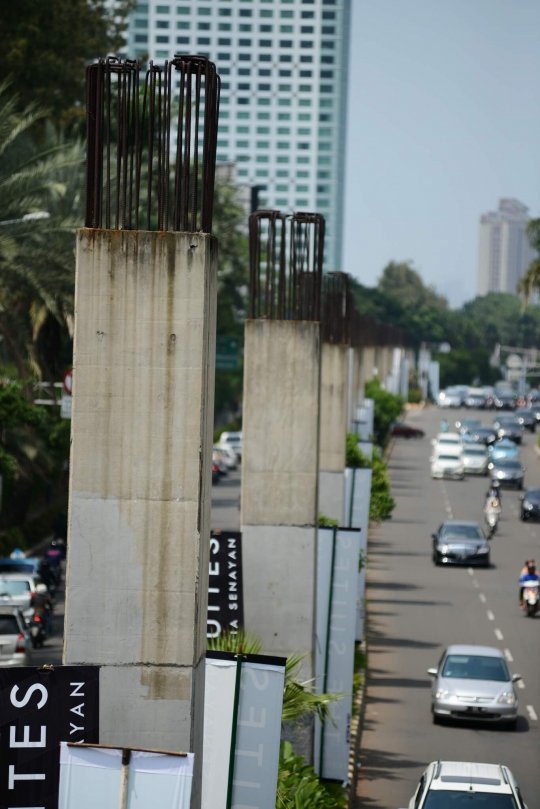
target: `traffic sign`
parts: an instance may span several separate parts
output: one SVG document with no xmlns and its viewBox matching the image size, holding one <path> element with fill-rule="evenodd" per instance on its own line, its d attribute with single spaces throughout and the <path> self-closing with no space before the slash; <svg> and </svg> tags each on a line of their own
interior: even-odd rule
<svg viewBox="0 0 540 809">
<path fill-rule="evenodd" d="M 239 369 L 240 351 L 240 342 L 239 338 L 221 336 L 217 336 L 216 341 L 216 370 L 233 371 Z"/>
<path fill-rule="evenodd" d="M 64 374 L 62 382 L 64 390 L 68 395 L 72 395 L 73 370 L 74 369 L 70 369 Z"/>
</svg>

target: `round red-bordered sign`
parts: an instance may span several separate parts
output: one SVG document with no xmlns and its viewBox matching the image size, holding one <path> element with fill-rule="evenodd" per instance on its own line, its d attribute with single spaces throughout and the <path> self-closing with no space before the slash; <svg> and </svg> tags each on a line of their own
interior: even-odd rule
<svg viewBox="0 0 540 809">
<path fill-rule="evenodd" d="M 74 369 L 70 369 L 64 374 L 62 382 L 64 390 L 68 395 L 72 394 L 73 370 Z"/>
</svg>

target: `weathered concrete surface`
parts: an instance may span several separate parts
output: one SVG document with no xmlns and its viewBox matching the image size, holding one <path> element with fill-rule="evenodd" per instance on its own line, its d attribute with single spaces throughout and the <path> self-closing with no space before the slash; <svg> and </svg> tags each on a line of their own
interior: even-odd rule
<svg viewBox="0 0 540 809">
<path fill-rule="evenodd" d="M 217 241 L 203 234 L 82 230 L 78 234 L 69 531 L 64 663 L 101 664 L 100 741 L 121 746 L 143 746 L 179 750 L 201 750 L 204 665 L 198 666 L 206 646 L 206 609 L 210 514 L 216 306 Z"/>
<path fill-rule="evenodd" d="M 320 327 L 318 323 L 286 321 L 248 320 L 245 329 L 241 525 L 270 525 L 315 526 L 317 517 L 317 495 L 320 367 Z"/>
<path fill-rule="evenodd" d="M 374 370 L 376 367 L 375 347 L 363 347 L 360 352 L 360 357 L 359 388 L 363 391 L 359 404 L 361 404 L 364 398 L 365 384 L 374 378 L 375 374 Z"/>
<path fill-rule="evenodd" d="M 319 485 L 319 511 L 326 516 L 337 520 L 341 524 L 344 499 L 344 475 L 346 456 L 346 443 L 348 400 L 349 350 L 347 346 L 324 343 L 322 347 L 321 362 L 321 395 Z"/>
</svg>

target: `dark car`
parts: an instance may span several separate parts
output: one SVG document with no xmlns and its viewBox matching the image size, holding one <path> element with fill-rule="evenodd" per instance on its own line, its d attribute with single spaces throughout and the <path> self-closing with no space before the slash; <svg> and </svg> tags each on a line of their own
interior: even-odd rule
<svg viewBox="0 0 540 809">
<path fill-rule="evenodd" d="M 413 427 L 403 422 L 398 421 L 393 424 L 392 430 L 392 435 L 397 437 L 414 438 L 420 438 L 424 437 L 425 433 L 423 430 Z"/>
<path fill-rule="evenodd" d="M 521 508 L 520 519 L 523 521 L 530 519 L 538 519 L 540 516 L 540 489 L 529 489 L 525 494 L 520 496 L 521 504 Z"/>
<path fill-rule="evenodd" d="M 525 428 L 533 432 L 536 430 L 536 414 L 529 409 L 523 408 L 519 408 L 514 411 L 515 420 Z"/>
<path fill-rule="evenodd" d="M 532 403 L 528 408 L 531 413 L 535 416 L 537 422 L 539 422 L 540 420 L 540 404 L 534 403 Z"/>
<path fill-rule="evenodd" d="M 463 564 L 469 566 L 474 564 L 488 567 L 490 563 L 490 548 L 489 543 L 478 523 L 469 521 L 452 521 L 445 521 L 436 533 L 432 534 L 433 544 L 433 561 L 437 565 Z"/>
<path fill-rule="evenodd" d="M 511 419 L 501 418 L 495 422 L 494 427 L 497 431 L 498 439 L 508 438 L 518 444 L 521 444 L 523 435 L 523 425 L 513 418 Z"/>
<path fill-rule="evenodd" d="M 493 398 L 493 403 L 496 409 L 503 410 L 514 410 L 516 402 L 514 393 L 498 392 L 496 391 Z"/>
<path fill-rule="evenodd" d="M 486 407 L 486 396 L 482 394 L 476 393 L 470 393 L 466 398 L 464 404 L 466 408 L 482 409 Z"/>
<path fill-rule="evenodd" d="M 497 435 L 494 429 L 489 427 L 476 427 L 470 434 L 474 441 L 485 445 L 489 445 L 494 443 L 497 439 Z"/>
<path fill-rule="evenodd" d="M 490 474 L 492 482 L 497 481 L 502 485 L 513 485 L 520 489 L 523 489 L 523 483 L 524 469 L 518 459 L 501 458 L 493 462 L 493 466 L 490 470 Z"/>
</svg>

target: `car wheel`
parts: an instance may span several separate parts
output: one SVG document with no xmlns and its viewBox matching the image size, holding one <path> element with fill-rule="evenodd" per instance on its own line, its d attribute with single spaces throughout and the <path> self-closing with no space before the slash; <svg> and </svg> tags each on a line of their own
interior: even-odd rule
<svg viewBox="0 0 540 809">
<path fill-rule="evenodd" d="M 491 562 L 490 564 L 490 559 L 489 556 L 484 565 L 485 568 L 490 568 Z"/>
<path fill-rule="evenodd" d="M 442 720 L 441 717 L 440 717 L 433 712 L 432 713 L 432 723 L 435 725 L 440 725 L 442 724 Z"/>
</svg>

